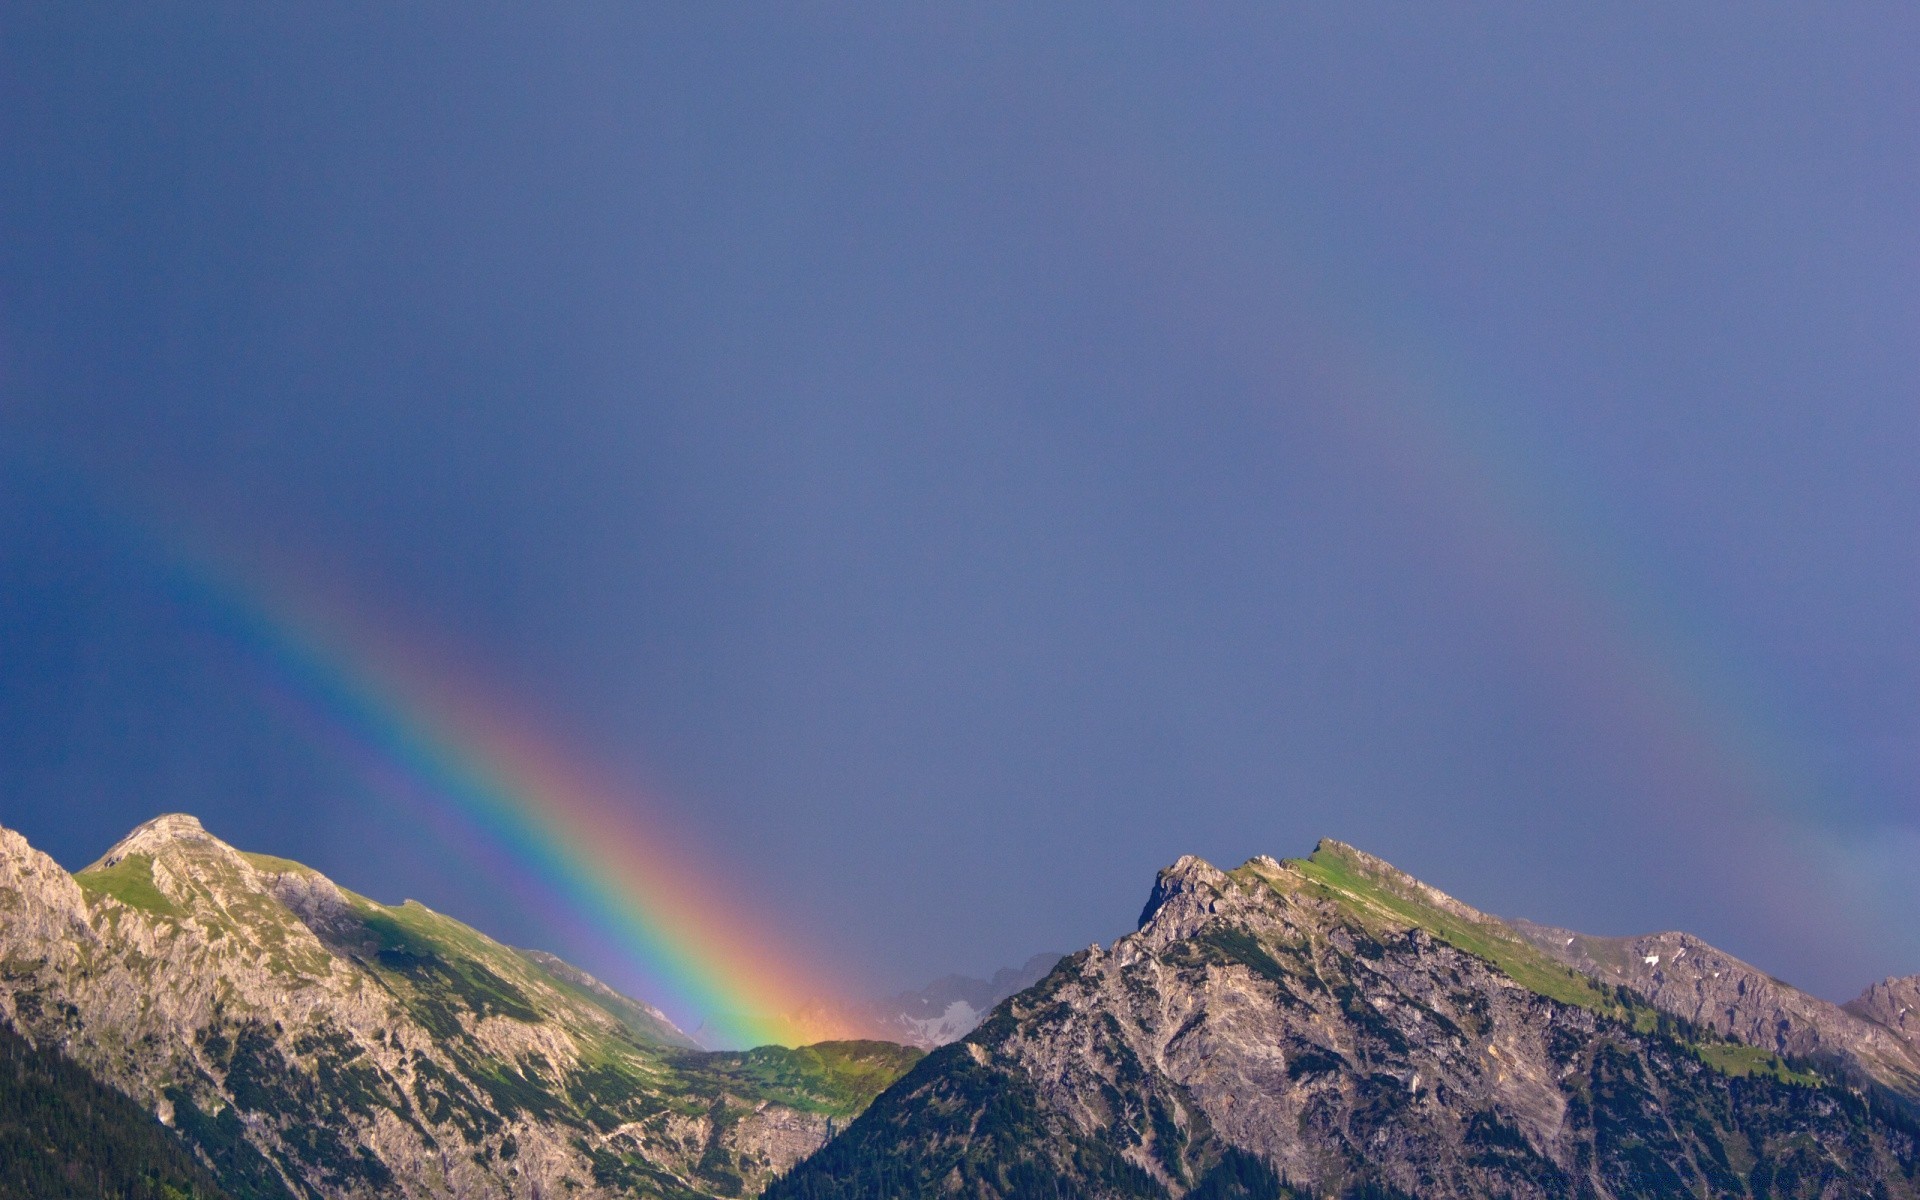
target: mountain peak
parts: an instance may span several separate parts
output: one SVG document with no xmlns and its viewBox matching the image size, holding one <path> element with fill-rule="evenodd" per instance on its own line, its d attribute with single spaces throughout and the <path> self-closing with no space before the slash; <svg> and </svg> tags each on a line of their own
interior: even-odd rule
<svg viewBox="0 0 1920 1200">
<path fill-rule="evenodd" d="M 161 814 L 137 826 L 133 834 L 146 832 L 165 837 L 209 837 L 201 821 L 192 814 L 176 812 Z"/>
<path fill-rule="evenodd" d="M 133 854 L 154 855 L 184 843 L 204 845 L 235 854 L 234 849 L 207 832 L 197 817 L 184 813 L 168 813 L 153 818 L 139 825 L 119 841 L 88 869 L 111 867 Z"/>
<path fill-rule="evenodd" d="M 388 906 L 343 890 L 297 862 L 232 849 L 187 814 L 166 814 L 135 828 L 90 869 L 72 877 L 10 830 L 0 830 L 0 1025 L 60 1054 L 158 1116 L 197 1153 L 241 1182 L 234 1195 L 273 1198 L 691 1195 L 740 1197 L 818 1146 L 919 1056 L 887 1045 L 708 1056 L 655 1009 L 620 995 L 552 956 L 519 952 L 420 904 Z"/>
<path fill-rule="evenodd" d="M 1324 837 L 1318 841 L 1310 859 L 1319 863 L 1337 862 L 1345 865 L 1348 869 L 1379 881 L 1387 881 L 1404 886 L 1413 885 L 1425 886 L 1412 876 L 1387 861 L 1334 838 Z"/>
<path fill-rule="evenodd" d="M 1179 908 L 1183 913 L 1188 909 L 1207 910 L 1207 901 L 1196 897 L 1216 895 L 1228 882 L 1228 877 L 1210 863 L 1192 854 L 1186 854 L 1158 872 L 1152 892 L 1138 919 L 1137 928 L 1144 929 L 1170 907 Z"/>
<path fill-rule="evenodd" d="M 1769 1187 L 1866 1195 L 1912 1188 L 1912 1160 L 1879 1149 L 1905 1135 L 1866 1104 L 1843 1105 L 1818 1090 L 1848 1081 L 1786 1064 L 1769 1043 L 1707 1035 L 1698 1016 L 1659 1007 L 1556 961 L 1501 922 L 1346 844 L 1324 839 L 1308 859 L 1255 858 L 1225 874 L 1190 855 L 1159 871 L 1138 931 L 1060 963 L 1041 985 L 1006 1002 L 953 1053 L 932 1055 L 835 1140 L 770 1189 L 764 1200 L 860 1200 L 877 1180 L 902 1180 L 888 1195 L 943 1191 L 996 1199 L 1028 1194 L 1019 1178 L 1053 1179 L 1064 1194 L 1329 1196 L 1410 1195 L 1429 1197 L 1746 1194 L 1748 1173 Z M 1635 964 L 1692 963 L 1706 951 L 1677 939 L 1647 946 Z M 1752 983 L 1722 1005 L 1740 1006 Z"/>
</svg>

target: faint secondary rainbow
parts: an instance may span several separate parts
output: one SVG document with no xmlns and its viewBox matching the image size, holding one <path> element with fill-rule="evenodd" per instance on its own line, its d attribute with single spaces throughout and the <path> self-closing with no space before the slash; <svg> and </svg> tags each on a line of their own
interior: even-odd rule
<svg viewBox="0 0 1920 1200">
<path fill-rule="evenodd" d="M 1604 726 L 1622 776 L 1642 785 L 1618 792 L 1616 834 L 1631 829 L 1675 870 L 1712 879 L 1729 908 L 1757 908 L 1811 960 L 1834 955 L 1835 930 L 1861 927 L 1862 863 L 1889 853 L 1849 837 L 1831 819 L 1832 785 L 1809 759 L 1787 695 L 1769 691 L 1761 664 L 1746 664 L 1713 628 L 1711 608 L 1671 591 L 1608 526 L 1601 483 L 1568 472 L 1497 405 L 1479 404 L 1477 371 L 1452 361 L 1445 340 L 1425 336 L 1421 312 L 1394 309 L 1401 285 L 1352 277 L 1349 262 L 1315 257 L 1310 229 L 1291 238 L 1283 297 L 1271 295 L 1273 272 L 1249 273 L 1247 247 L 1267 244 L 1268 226 L 1237 223 L 1186 187 L 1205 173 L 1188 163 L 1145 170 L 1129 162 L 1126 177 L 1179 181 L 1160 188 L 1103 189 L 1087 198 L 1088 212 L 1114 212 L 1138 256 L 1144 313 L 1189 343 L 1208 347 L 1240 377 L 1247 412 L 1262 420 L 1279 408 L 1364 464 L 1371 485 L 1388 491 L 1400 518 L 1427 538 L 1438 580 L 1498 610 L 1506 640 L 1534 665 L 1543 697 L 1566 727 Z M 1293 392 L 1272 385 L 1306 375 L 1318 386 Z"/>
<path fill-rule="evenodd" d="M 1795 731 L 1705 627 L 1704 617 L 1664 592 L 1583 500 L 1582 479 L 1548 478 L 1540 447 L 1527 444 L 1513 426 L 1467 419 L 1478 406 L 1448 372 L 1387 349 L 1402 339 L 1319 323 L 1311 339 L 1332 400 L 1322 409 L 1326 429 L 1363 453 L 1382 486 L 1400 488 L 1404 513 L 1432 536 L 1439 566 L 1465 594 L 1484 596 L 1499 607 L 1507 639 L 1531 661 L 1565 719 L 1604 722 L 1623 755 L 1658 790 L 1618 801 L 1639 829 L 1688 847 L 1717 846 L 1719 855 L 1687 855 L 1687 870 L 1761 911 L 1811 959 L 1828 953 L 1836 929 L 1847 928 L 1854 885 L 1811 851 L 1825 797 L 1823 783 L 1797 752 Z"/>
<path fill-rule="evenodd" d="M 678 847 L 635 819 L 638 797 L 598 781 L 443 665 L 428 669 L 419 654 L 252 586 L 198 556 L 178 574 L 186 598 L 238 643 L 370 773 L 433 811 L 422 814 L 546 891 L 559 916 L 612 943 L 669 995 L 645 997 L 703 1022 L 702 1039 L 716 1045 L 797 1044 L 812 1039 L 799 1015 L 828 1002 L 834 991 L 784 962 L 775 936 L 763 931 L 710 881 L 691 871 Z"/>
</svg>

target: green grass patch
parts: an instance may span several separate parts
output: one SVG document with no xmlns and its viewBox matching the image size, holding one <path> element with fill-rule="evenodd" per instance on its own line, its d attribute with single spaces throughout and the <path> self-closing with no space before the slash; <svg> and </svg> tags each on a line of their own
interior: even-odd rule
<svg viewBox="0 0 1920 1200">
<path fill-rule="evenodd" d="M 109 896 L 130 907 L 169 918 L 177 918 L 183 915 L 181 909 L 162 893 L 153 881 L 151 856 L 132 853 L 111 866 L 92 868 L 81 872 L 74 878 L 84 891 L 95 896 Z"/>
<path fill-rule="evenodd" d="M 1289 860 L 1284 864 L 1367 923 L 1420 927 L 1453 947 L 1483 959 L 1526 988 L 1553 1000 L 1582 1007 L 1624 1023 L 1640 1035 L 1660 1035 L 1676 1039 L 1711 1069 L 1734 1078 L 1759 1075 L 1800 1086 L 1818 1086 L 1819 1076 L 1792 1067 L 1771 1052 L 1741 1043 L 1698 1039 L 1703 1033 L 1661 1013 L 1632 992 L 1605 985 L 1546 956 L 1496 920 L 1475 921 L 1438 906 L 1394 878 L 1386 878 L 1335 846 L 1323 846 L 1307 859 Z M 1282 884 L 1267 872 L 1254 872 L 1276 888 Z"/>
<path fill-rule="evenodd" d="M 1689 1048 L 1702 1062 L 1719 1073 L 1735 1077 L 1766 1076 L 1787 1084 L 1802 1086 L 1819 1086 L 1822 1081 L 1819 1076 L 1809 1072 L 1794 1069 L 1777 1055 L 1761 1048 L 1735 1042 L 1713 1042 L 1693 1045 Z"/>
<path fill-rule="evenodd" d="M 1485 960 L 1528 989 L 1552 999 L 1625 1020 L 1633 1015 L 1611 992 L 1586 975 L 1554 961 L 1499 924 L 1477 922 L 1449 912 L 1366 869 L 1364 865 L 1333 849 L 1322 847 L 1307 859 L 1287 860 L 1286 864 L 1367 921 L 1422 928 L 1455 948 Z"/>
<path fill-rule="evenodd" d="M 271 873 L 309 875 L 318 875 L 317 871 L 298 862 L 274 856 L 242 851 L 240 856 L 258 870 Z"/>
<path fill-rule="evenodd" d="M 528 994 L 492 967 L 517 963 L 504 948 L 496 948 L 461 925 L 413 903 L 390 909 L 359 897 L 350 900 L 368 938 L 369 966 L 390 981 L 404 981 L 409 1010 L 434 1036 L 446 1040 L 463 1036 L 463 1011 L 478 1017 L 498 1015 L 533 1024 L 543 1019 Z"/>
<path fill-rule="evenodd" d="M 683 1071 L 692 1090 L 716 1089 L 737 1095 L 765 1099 L 800 1110 L 838 1118 L 854 1117 L 924 1056 L 916 1049 L 878 1041 L 825 1042 L 797 1048 L 765 1046 L 746 1051 L 693 1053 L 676 1056 L 672 1062 Z"/>
</svg>

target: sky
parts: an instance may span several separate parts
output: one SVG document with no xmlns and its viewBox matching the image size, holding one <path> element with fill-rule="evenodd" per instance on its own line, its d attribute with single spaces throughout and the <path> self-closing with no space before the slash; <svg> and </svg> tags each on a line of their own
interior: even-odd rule
<svg viewBox="0 0 1920 1200">
<path fill-rule="evenodd" d="M 183 577 L 220 576 L 270 623 L 326 612 L 340 661 L 377 672 L 395 654 L 599 780 L 636 829 L 789 954 L 856 995 L 996 968 L 1127 932 L 1158 868 L 1189 852 L 1226 864 L 1348 840 L 1485 909 L 1608 934 L 1682 927 L 1831 999 L 1920 967 L 1920 336 L 1920 18 L 1910 6 L 1640 5 L 110 5 L 16 2 L 0 10 L 0 817 L 74 869 L 149 815 L 187 810 L 235 845 L 299 859 L 378 899 L 414 897 L 511 942 L 550 948 L 645 996 L 652 966 L 511 880 L 513 857 L 340 744 Z"/>
</svg>

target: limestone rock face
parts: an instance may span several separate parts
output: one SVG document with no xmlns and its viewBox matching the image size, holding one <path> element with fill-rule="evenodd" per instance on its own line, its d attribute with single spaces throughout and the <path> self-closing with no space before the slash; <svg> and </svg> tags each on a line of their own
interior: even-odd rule
<svg viewBox="0 0 1920 1200">
<path fill-rule="evenodd" d="M 351 893 L 298 863 L 239 852 L 177 813 L 142 824 L 89 868 L 71 876 L 12 831 L 0 829 L 0 1018 L 37 1044 L 56 1048 L 181 1131 L 236 1196 L 463 1198 L 604 1197 L 649 1194 L 747 1195 L 820 1144 L 913 1059 L 896 1047 L 856 1045 L 756 1051 L 757 1060 L 703 1053 L 661 1014 L 548 955 L 511 949 L 414 902 L 388 907 Z"/>
<path fill-rule="evenodd" d="M 1912 1196 L 1920 1158 L 1911 1124 L 1884 1118 L 1841 1084 L 1798 1074 L 1767 1052 L 1660 1013 L 1643 998 L 1555 962 L 1502 923 L 1340 843 L 1327 842 L 1308 860 L 1256 859 L 1231 872 L 1185 857 L 1158 876 L 1136 933 L 1064 960 L 1043 982 L 1005 1002 L 966 1040 L 933 1052 L 829 1145 L 768 1191 L 768 1200 L 849 1200 L 868 1195 L 1155 1197 L 1239 1195 L 1226 1180 L 1252 1162 L 1307 1196 L 1401 1195 L 1441 1200 L 1487 1197 Z"/>
<path fill-rule="evenodd" d="M 1851 1014 L 1878 1024 L 1894 1033 L 1916 1056 L 1920 1058 L 1920 975 L 1886 979 L 1871 986 L 1859 997 L 1844 1006 Z"/>
</svg>

